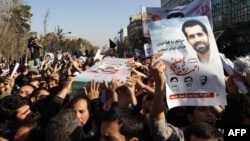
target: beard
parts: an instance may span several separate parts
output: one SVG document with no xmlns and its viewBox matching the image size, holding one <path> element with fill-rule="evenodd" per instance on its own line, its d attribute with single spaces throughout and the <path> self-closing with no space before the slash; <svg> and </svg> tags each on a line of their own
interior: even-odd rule
<svg viewBox="0 0 250 141">
<path fill-rule="evenodd" d="M 210 44 L 208 43 L 204 43 L 205 46 L 201 48 L 199 48 L 195 47 L 199 44 L 201 43 L 197 43 L 194 45 L 194 49 L 197 53 L 202 54 L 206 54 L 208 51 L 210 47 Z"/>
</svg>

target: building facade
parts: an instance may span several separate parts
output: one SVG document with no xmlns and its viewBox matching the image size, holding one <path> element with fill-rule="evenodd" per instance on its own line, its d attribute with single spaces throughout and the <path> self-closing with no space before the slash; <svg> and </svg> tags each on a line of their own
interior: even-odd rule
<svg viewBox="0 0 250 141">
<path fill-rule="evenodd" d="M 135 49 L 139 49 L 139 50 L 143 51 L 143 33 L 142 29 L 143 31 L 142 24 L 142 17 L 140 13 L 137 15 L 130 16 L 130 22 L 127 28 L 128 30 L 128 39 L 129 43 L 126 45 L 128 45 L 127 48 L 129 54 L 134 54 Z"/>
<path fill-rule="evenodd" d="M 250 4 L 250 0 L 212 0 L 213 25 L 215 31 L 223 30 L 224 32 L 220 38 L 218 40 L 218 46 L 221 52 L 226 53 L 224 54 L 233 59 L 236 56 L 241 56 L 250 55 Z"/>
<path fill-rule="evenodd" d="M 117 54 L 122 57 L 124 57 L 124 52 L 126 55 L 129 46 L 128 33 L 128 29 L 126 26 L 125 28 L 121 28 L 118 33 L 118 41 L 116 41 L 117 45 Z"/>
</svg>

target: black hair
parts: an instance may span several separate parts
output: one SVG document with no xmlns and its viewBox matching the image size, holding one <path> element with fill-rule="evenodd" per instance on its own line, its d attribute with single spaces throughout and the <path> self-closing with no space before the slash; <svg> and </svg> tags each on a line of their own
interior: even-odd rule
<svg viewBox="0 0 250 141">
<path fill-rule="evenodd" d="M 72 99 L 70 103 L 70 107 L 73 108 L 73 107 L 78 101 L 82 99 L 86 101 L 87 105 L 87 107 L 89 114 L 89 119 L 86 124 L 85 124 L 83 129 L 84 129 L 85 132 L 87 132 L 91 130 L 93 118 L 91 109 L 92 109 L 91 105 L 90 100 L 86 95 L 78 95 L 76 96 Z"/>
<path fill-rule="evenodd" d="M 0 122 L 5 122 L 5 120 L 10 120 L 15 119 L 17 113 L 17 109 L 25 105 L 28 105 L 28 102 L 24 97 L 12 95 L 8 95 L 10 96 L 5 96 L 2 100 L 1 98 L 0 105 Z"/>
<path fill-rule="evenodd" d="M 225 109 L 225 111 L 222 117 L 222 121 L 227 125 L 228 124 L 241 124 L 243 118 L 250 118 L 250 99 L 249 95 L 243 94 L 229 94 L 227 97 L 228 104 L 227 105 Z"/>
<path fill-rule="evenodd" d="M 170 79 L 171 83 L 175 78 L 178 82 L 178 78 L 176 77 L 171 77 Z"/>
<path fill-rule="evenodd" d="M 179 106 L 181 107 L 176 107 L 172 108 L 167 112 L 166 117 L 167 121 L 171 124 L 172 124 L 177 127 L 180 127 L 187 126 L 189 123 L 187 119 L 186 112 L 186 107 L 184 106 Z"/>
<path fill-rule="evenodd" d="M 30 82 L 27 82 L 25 83 L 21 86 L 19 87 L 28 86 L 29 86 L 33 88 L 34 91 L 36 88 L 34 85 L 30 84 Z"/>
<path fill-rule="evenodd" d="M 223 141 L 223 134 L 215 127 L 210 124 L 203 122 L 196 122 L 198 123 L 194 123 L 188 126 L 187 128 L 184 132 L 184 136 L 186 141 L 190 141 L 190 137 L 193 136 L 203 139 L 216 139 L 216 141 Z"/>
<path fill-rule="evenodd" d="M 28 40 L 28 47 L 29 49 L 32 45 L 32 43 L 35 39 L 39 39 L 36 37 L 30 37 Z"/>
<path fill-rule="evenodd" d="M 185 28 L 190 27 L 196 26 L 197 25 L 201 26 L 202 30 L 207 34 L 208 34 L 208 31 L 206 27 L 201 21 L 197 20 L 187 20 L 189 21 L 185 21 L 182 26 L 182 31 L 187 38 L 187 33 L 185 32 Z"/>
<path fill-rule="evenodd" d="M 167 19 L 176 18 L 180 18 L 178 17 L 183 18 L 184 16 L 184 14 L 180 12 L 176 12 L 178 13 L 172 13 L 167 16 Z"/>
<path fill-rule="evenodd" d="M 193 78 L 189 76 L 188 76 L 184 78 L 185 83 L 187 79 L 190 78 L 192 82 L 193 80 Z"/>
<path fill-rule="evenodd" d="M 44 90 L 48 92 L 50 91 L 48 89 L 44 87 L 39 87 L 41 88 L 36 88 L 32 93 L 30 97 L 37 97 L 39 93 L 41 90 Z"/>
<path fill-rule="evenodd" d="M 137 137 L 140 140 L 145 140 L 149 138 L 149 127 L 147 123 L 148 123 L 145 117 L 134 109 L 127 107 L 122 107 L 124 108 L 118 107 L 116 108 L 111 109 L 104 114 L 103 121 L 101 122 L 110 122 L 117 121 L 120 126 L 120 133 L 125 136 L 126 140 L 128 140 L 133 137 Z M 148 137 L 145 137 L 146 136 Z"/>
</svg>

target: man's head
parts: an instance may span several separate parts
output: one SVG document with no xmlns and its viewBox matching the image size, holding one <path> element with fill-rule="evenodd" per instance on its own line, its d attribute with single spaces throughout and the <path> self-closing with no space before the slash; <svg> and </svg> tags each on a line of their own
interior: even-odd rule
<svg viewBox="0 0 250 141">
<path fill-rule="evenodd" d="M 24 98 L 23 97 L 10 95 L 3 98 L 0 102 L 0 121 L 3 122 L 16 122 L 25 121 L 31 113 L 30 108 L 28 104 L 28 101 Z"/>
<path fill-rule="evenodd" d="M 201 22 L 197 20 L 189 20 L 185 22 L 184 22 L 182 26 L 182 31 L 184 34 L 187 40 L 191 45 L 197 53 L 202 54 L 204 54 L 208 52 L 210 47 L 208 33 L 208 31 L 205 25 Z"/>
<path fill-rule="evenodd" d="M 36 37 L 30 37 L 28 40 L 28 41 L 30 45 L 35 44 L 38 42 L 38 38 Z"/>
<path fill-rule="evenodd" d="M 192 89 L 193 78 L 189 76 L 188 76 L 184 78 L 184 81 L 186 85 L 187 90 L 188 89 Z"/>
<path fill-rule="evenodd" d="M 36 87 L 28 83 L 23 85 L 19 88 L 18 93 L 18 95 L 27 99 L 27 101 L 30 97 L 32 93 L 36 88 Z"/>
<path fill-rule="evenodd" d="M 36 77 L 36 78 L 31 79 L 29 83 L 30 84 L 34 86 L 35 88 L 39 88 L 40 86 L 41 78 Z"/>
<path fill-rule="evenodd" d="M 187 106 L 186 109 L 188 121 L 191 123 L 201 122 L 205 122 L 211 124 L 211 125 L 215 125 L 216 123 L 216 115 L 214 110 L 212 106 Z"/>
<path fill-rule="evenodd" d="M 77 117 L 81 122 L 83 126 L 86 125 L 89 120 L 91 116 L 90 117 L 91 113 L 91 110 L 90 101 L 87 96 L 85 96 L 79 95 L 81 96 L 77 96 L 73 98 L 71 102 L 71 106 L 74 110 Z"/>
<path fill-rule="evenodd" d="M 204 86 L 207 82 L 207 76 L 203 75 L 200 77 L 200 81 L 201 85 L 203 85 Z"/>
<path fill-rule="evenodd" d="M 131 140 L 139 141 L 143 139 L 144 138 L 143 136 L 148 134 L 150 133 L 145 133 L 147 128 L 146 123 L 146 119 L 141 114 L 137 112 L 133 109 L 127 108 L 115 108 L 117 109 L 112 109 L 106 113 L 105 113 L 101 126 L 101 141 L 114 140 L 126 141 Z"/>
<path fill-rule="evenodd" d="M 84 64 L 86 61 L 86 57 L 80 56 L 79 58 L 79 62 L 80 64 Z"/>
<path fill-rule="evenodd" d="M 178 87 L 178 78 L 176 77 L 171 77 L 170 80 L 172 88 L 173 87 Z"/>
<path fill-rule="evenodd" d="M 28 75 L 29 80 L 33 79 L 34 78 L 39 78 L 41 76 L 39 71 L 37 67 L 31 67 L 29 70 L 27 75 Z"/>
<path fill-rule="evenodd" d="M 172 83 L 178 83 L 178 78 L 176 77 L 171 77 L 170 80 Z"/>
<path fill-rule="evenodd" d="M 197 122 L 199 123 L 194 123 L 187 127 L 187 128 L 184 132 L 184 136 L 186 141 L 195 141 L 199 140 L 216 141 L 223 141 L 223 134 L 215 127 L 210 124 L 203 122 Z"/>
<path fill-rule="evenodd" d="M 30 96 L 30 103 L 31 105 L 40 100 L 45 98 L 50 95 L 49 90 L 46 88 L 45 88 L 41 87 L 43 88 L 38 88 L 33 91 Z"/>
<path fill-rule="evenodd" d="M 66 108 L 68 109 L 62 109 L 58 114 L 51 118 L 46 129 L 46 141 L 53 141 L 57 140 L 64 141 L 78 141 L 82 139 L 83 135 L 83 129 L 80 121 L 76 116 L 74 110 L 70 108 Z"/>
</svg>

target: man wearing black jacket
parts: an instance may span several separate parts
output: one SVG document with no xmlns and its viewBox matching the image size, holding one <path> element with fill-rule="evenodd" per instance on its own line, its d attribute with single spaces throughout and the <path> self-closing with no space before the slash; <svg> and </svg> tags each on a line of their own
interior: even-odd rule
<svg viewBox="0 0 250 141">
<path fill-rule="evenodd" d="M 40 57 L 40 48 L 42 48 L 42 46 L 38 44 L 38 38 L 36 37 L 31 37 L 28 41 L 28 47 L 30 50 L 31 55 L 31 59 L 34 60 L 34 65 L 36 66 L 41 64 Z"/>
</svg>

